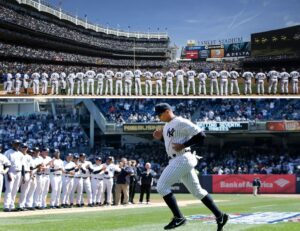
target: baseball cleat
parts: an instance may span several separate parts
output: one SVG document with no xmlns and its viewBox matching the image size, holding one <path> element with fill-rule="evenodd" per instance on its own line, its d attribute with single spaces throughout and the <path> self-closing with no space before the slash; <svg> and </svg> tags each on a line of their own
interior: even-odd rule
<svg viewBox="0 0 300 231">
<path fill-rule="evenodd" d="M 228 215 L 224 213 L 220 218 L 216 219 L 217 225 L 218 226 L 217 231 L 223 231 L 223 228 L 226 224 L 229 218 L 229 217 Z"/>
<path fill-rule="evenodd" d="M 184 217 L 180 218 L 174 217 L 169 224 L 164 227 L 165 230 L 173 229 L 185 224 L 186 222 L 186 218 Z"/>
</svg>

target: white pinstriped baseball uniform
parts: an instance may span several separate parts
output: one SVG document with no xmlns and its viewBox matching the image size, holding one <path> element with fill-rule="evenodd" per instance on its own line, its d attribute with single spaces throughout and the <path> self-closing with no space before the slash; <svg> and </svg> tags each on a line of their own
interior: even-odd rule
<svg viewBox="0 0 300 231">
<path fill-rule="evenodd" d="M 186 148 L 179 152 L 175 151 L 172 146 L 173 143 L 182 144 L 189 140 L 200 132 L 202 130 L 190 121 L 181 117 L 174 117 L 171 121 L 165 124 L 163 131 L 163 136 L 166 150 L 168 157 L 173 158 L 169 160 L 169 164 L 164 170 L 158 181 L 157 186 L 157 190 L 163 197 L 171 193 L 171 186 L 176 183 L 182 182 L 193 195 L 197 198 L 202 199 L 208 194 L 206 190 L 202 189 L 197 175 L 194 168 L 197 164 L 197 160 L 196 155 L 191 153 L 190 148 Z"/>
</svg>

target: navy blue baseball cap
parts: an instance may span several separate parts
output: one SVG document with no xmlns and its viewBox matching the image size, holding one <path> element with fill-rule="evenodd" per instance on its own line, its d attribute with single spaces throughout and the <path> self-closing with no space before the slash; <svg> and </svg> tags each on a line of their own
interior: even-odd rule
<svg viewBox="0 0 300 231">
<path fill-rule="evenodd" d="M 21 148 L 28 148 L 28 147 L 27 143 L 22 143 L 21 146 Z"/>
<path fill-rule="evenodd" d="M 68 153 L 67 156 L 68 157 L 72 157 L 75 156 L 71 153 Z"/>
<path fill-rule="evenodd" d="M 155 106 L 155 112 L 154 114 L 158 116 L 160 115 L 167 110 L 172 110 L 172 107 L 167 103 L 160 103 L 156 105 Z"/>
<path fill-rule="evenodd" d="M 48 147 L 47 149 L 46 147 L 42 149 L 42 151 L 49 152 L 50 151 Z"/>
<path fill-rule="evenodd" d="M 79 156 L 87 157 L 86 156 L 86 154 L 84 153 L 80 153 Z"/>
<path fill-rule="evenodd" d="M 96 160 L 101 161 L 102 161 L 102 158 L 100 157 L 96 157 Z"/>
<path fill-rule="evenodd" d="M 74 153 L 74 157 L 73 155 L 74 159 L 79 159 L 79 157 L 78 153 Z"/>
<path fill-rule="evenodd" d="M 14 139 L 12 142 L 12 144 L 21 144 L 21 141 L 17 139 Z"/>
</svg>

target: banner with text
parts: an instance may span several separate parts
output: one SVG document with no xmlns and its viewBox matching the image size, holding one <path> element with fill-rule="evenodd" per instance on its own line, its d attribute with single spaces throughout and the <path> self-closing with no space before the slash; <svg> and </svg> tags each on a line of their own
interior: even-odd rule
<svg viewBox="0 0 300 231">
<path fill-rule="evenodd" d="M 296 193 L 296 175 L 240 175 L 214 175 L 212 180 L 213 184 L 213 193 L 252 193 L 253 189 L 252 183 L 255 178 L 260 178 L 261 182 L 261 186 L 260 193 Z"/>
</svg>

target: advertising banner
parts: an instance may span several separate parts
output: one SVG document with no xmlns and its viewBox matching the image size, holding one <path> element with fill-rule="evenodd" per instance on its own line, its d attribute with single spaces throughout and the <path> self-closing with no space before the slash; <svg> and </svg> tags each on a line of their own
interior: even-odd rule
<svg viewBox="0 0 300 231">
<path fill-rule="evenodd" d="M 197 125 L 202 129 L 205 131 L 245 131 L 249 129 L 249 123 L 247 122 L 198 122 Z"/>
<path fill-rule="evenodd" d="M 255 178 L 260 178 L 261 182 L 261 186 L 260 193 L 296 193 L 296 175 L 250 175 L 244 174 L 246 175 L 240 174 L 242 175 L 213 175 L 213 193 L 253 193 L 253 188 L 252 183 Z"/>
<path fill-rule="evenodd" d="M 211 58 L 223 58 L 224 56 L 224 49 L 212 49 L 211 52 Z"/>
<path fill-rule="evenodd" d="M 199 53 L 199 55 L 201 59 L 205 59 L 210 57 L 210 50 L 200 50 Z"/>
<path fill-rule="evenodd" d="M 251 43 L 249 42 L 242 42 L 244 43 L 226 44 L 224 45 L 225 55 L 225 57 L 241 57 L 250 56 L 251 48 Z"/>
<path fill-rule="evenodd" d="M 285 127 L 287 131 L 300 131 L 300 121 L 285 121 Z"/>
<path fill-rule="evenodd" d="M 273 122 L 267 122 L 266 125 L 267 130 L 274 131 L 283 131 L 287 130 L 285 128 L 285 123 L 282 121 L 277 121 Z"/>
<path fill-rule="evenodd" d="M 193 50 L 195 51 L 186 51 L 186 58 L 189 59 L 198 59 L 199 58 L 199 54 L 198 50 Z"/>
<path fill-rule="evenodd" d="M 188 46 L 184 49 L 187 51 L 200 50 L 204 50 L 208 49 L 208 46 Z"/>
</svg>

